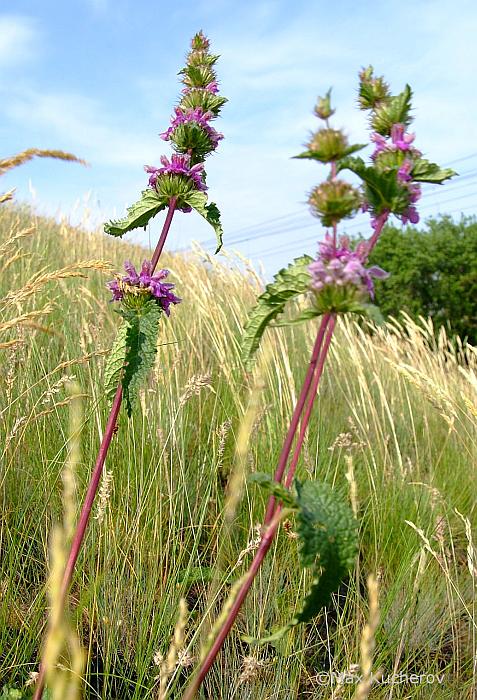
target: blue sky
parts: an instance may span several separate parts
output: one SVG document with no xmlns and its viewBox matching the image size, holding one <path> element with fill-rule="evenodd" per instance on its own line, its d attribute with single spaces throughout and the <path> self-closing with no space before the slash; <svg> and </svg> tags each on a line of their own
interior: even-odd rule
<svg viewBox="0 0 477 700">
<path fill-rule="evenodd" d="M 124 0 L 73 0 L 69 2 L 17 0 L 9 11 L 0 9 L 0 153 L 5 156 L 31 146 L 69 150 L 91 162 L 91 168 L 51 161 L 35 161 L 4 176 L 1 190 L 16 186 L 18 199 L 33 200 L 41 211 L 52 214 L 61 211 L 74 221 L 89 216 L 90 225 L 124 213 L 125 207 L 137 198 L 146 181 L 143 164 L 156 164 L 169 147 L 157 135 L 167 127 L 180 87 L 177 76 L 193 33 L 201 27 L 211 40 L 213 51 L 221 54 L 218 69 L 222 93 L 230 99 L 217 126 L 226 137 L 207 164 L 210 195 L 222 211 L 226 242 L 256 262 L 263 260 L 268 275 L 301 252 L 314 252 L 322 231 L 318 221 L 308 214 L 305 193 L 326 176 L 326 170 L 313 162 L 292 160 L 317 122 L 311 113 L 317 95 L 334 86 L 335 127 L 345 127 L 352 141 L 366 140 L 366 120 L 355 104 L 358 69 L 370 63 L 390 81 L 395 92 L 408 81 L 414 90 L 416 146 L 437 163 L 453 165 L 463 175 L 442 188 L 427 187 L 420 207 L 423 218 L 440 212 L 477 214 L 477 92 L 474 85 L 477 62 L 477 5 L 474 0 L 402 0 L 398 2 L 265 1 L 201 0 L 171 3 Z M 171 249 L 187 247 L 192 239 L 206 242 L 212 250 L 213 233 L 195 213 L 177 215 L 168 245 Z M 155 241 L 161 222 L 155 220 L 147 232 L 139 231 L 130 236 L 135 241 Z M 345 228 L 351 233 L 367 232 L 367 217 L 363 215 Z"/>
</svg>

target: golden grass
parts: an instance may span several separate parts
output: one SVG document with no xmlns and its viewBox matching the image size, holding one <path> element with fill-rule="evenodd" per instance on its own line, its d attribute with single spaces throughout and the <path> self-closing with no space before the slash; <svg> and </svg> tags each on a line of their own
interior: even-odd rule
<svg viewBox="0 0 477 700">
<path fill-rule="evenodd" d="M 43 158 L 47 157 L 71 162 L 75 162 L 87 166 L 87 162 L 70 153 L 59 150 L 30 148 L 12 156 L 0 159 L 0 176 L 5 174 L 9 170 L 25 163 L 36 157 Z"/>
<path fill-rule="evenodd" d="M 240 699 L 281 697 L 332 698 L 331 689 L 312 685 L 320 663 L 338 672 L 355 667 L 370 606 L 363 592 L 368 572 L 376 570 L 380 591 L 381 622 L 375 631 L 374 667 L 384 669 L 445 668 L 448 686 L 431 688 L 435 698 L 471 697 L 469 688 L 477 682 L 473 661 L 477 653 L 475 601 L 475 465 L 477 458 L 477 349 L 435 331 L 430 320 L 402 317 L 377 328 L 364 328 L 354 320 L 340 320 L 299 470 L 299 478 L 320 477 L 347 492 L 361 522 L 362 556 L 349 584 L 331 608 L 304 631 L 296 630 L 278 651 L 266 650 L 258 657 L 245 651 L 238 634 L 259 637 L 287 619 L 309 582 L 299 571 L 295 541 L 283 532 L 245 604 L 236 629 L 209 681 L 208 695 Z M 77 584 L 86 590 L 77 626 L 91 661 L 99 643 L 105 662 L 105 694 L 119 674 L 128 679 L 127 698 L 142 700 L 146 692 L 155 692 L 153 654 L 172 638 L 177 601 L 190 593 L 182 575 L 193 566 L 221 566 L 195 584 L 198 601 L 185 651 L 197 657 L 215 611 L 235 594 L 235 585 L 249 563 L 264 503 L 243 479 L 252 470 L 272 472 L 316 332 L 314 324 L 268 331 L 253 376 L 244 372 L 238 343 L 246 313 L 264 283 L 249 264 L 229 253 L 216 259 L 197 247 L 189 254 L 163 256 L 183 301 L 163 325 L 155 368 L 132 422 L 123 421 L 108 466 L 115 478 L 102 518 L 93 520 L 90 535 L 96 551 L 86 552 Z M 8 662 L 18 676 L 30 659 L 44 609 L 40 585 L 41 561 L 50 514 L 56 512 L 56 480 L 67 440 L 65 417 L 70 399 L 59 384 L 64 373 L 76 375 L 85 395 L 84 463 L 80 472 L 83 489 L 108 411 L 102 396 L 103 356 L 108 352 L 119 321 L 110 304 L 102 272 L 120 268 L 124 257 L 139 263 L 151 254 L 143 248 L 24 214 L 6 204 L 0 217 L 0 266 L 13 257 L 3 276 L 4 297 L 13 301 L 0 306 L 5 363 L 0 379 L 6 398 L 0 416 L 7 440 L 3 453 L 1 484 L 6 511 L 3 536 L 11 566 L 1 580 L 10 609 L 0 620 L 19 646 Z M 18 567 L 17 551 L 36 573 L 28 593 L 19 589 L 12 572 Z M 227 486 L 236 476 L 243 500 L 232 503 L 230 527 L 223 523 Z M 166 682 L 171 698 L 176 696 L 187 669 L 178 664 Z M 422 697 L 426 689 L 394 687 L 393 700 Z M 244 657 L 259 661 L 260 672 L 244 673 Z M 370 697 L 389 700 L 389 690 L 374 686 Z"/>
</svg>

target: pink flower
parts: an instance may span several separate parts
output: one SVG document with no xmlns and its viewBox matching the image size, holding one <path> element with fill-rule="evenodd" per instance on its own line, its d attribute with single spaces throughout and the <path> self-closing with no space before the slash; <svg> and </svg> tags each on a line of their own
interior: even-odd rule
<svg viewBox="0 0 477 700">
<path fill-rule="evenodd" d="M 361 244 L 354 252 L 349 247 L 350 243 L 348 237 L 341 237 L 335 251 L 331 236 L 327 233 L 324 241 L 319 243 L 319 249 L 318 258 L 309 265 L 308 269 L 312 276 L 311 288 L 319 292 L 327 286 L 336 286 L 340 287 L 349 286 L 355 287 L 357 291 L 367 293 L 373 298 L 374 294 L 373 278 L 385 279 L 389 274 L 377 266 L 365 268 L 362 255 L 365 251 L 365 243 Z"/>
</svg>

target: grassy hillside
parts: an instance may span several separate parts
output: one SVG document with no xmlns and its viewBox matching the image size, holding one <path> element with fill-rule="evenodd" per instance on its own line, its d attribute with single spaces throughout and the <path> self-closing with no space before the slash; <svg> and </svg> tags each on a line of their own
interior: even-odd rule
<svg viewBox="0 0 477 700">
<path fill-rule="evenodd" d="M 201 698 L 284 700 L 292 698 L 351 698 L 355 686 L 320 685 L 320 671 L 347 672 L 360 660 L 359 640 L 367 614 L 366 575 L 375 571 L 380 583 L 381 622 L 376 637 L 375 669 L 388 674 L 443 674 L 442 683 L 408 682 L 374 687 L 372 698 L 471 698 L 477 677 L 472 663 L 477 651 L 475 601 L 477 558 L 469 533 L 477 525 L 475 468 L 477 453 L 477 350 L 448 342 L 442 333 L 435 342 L 430 322 L 418 325 L 402 320 L 369 334 L 353 323 L 340 322 L 298 475 L 320 477 L 354 497 L 360 520 L 360 557 L 355 571 L 327 611 L 307 627 L 294 629 L 279 646 L 250 650 L 239 635 L 261 636 L 289 619 L 309 583 L 299 567 L 293 528 L 282 528 L 225 647 L 203 688 Z M 163 256 L 183 301 L 165 322 L 155 370 L 131 421 L 123 414 L 105 467 L 110 476 L 108 494 L 103 492 L 103 517 L 93 519 L 71 592 L 72 616 L 86 653 L 85 698 L 157 698 L 157 652 L 167 653 L 182 595 L 192 611 L 187 630 L 188 655 L 178 667 L 170 697 L 178 698 L 211 618 L 249 562 L 252 553 L 243 553 L 264 513 L 264 497 L 254 488 L 245 488 L 232 527 L 224 530 L 222 516 L 227 484 L 234 467 L 237 435 L 250 398 L 257 404 L 245 460 L 247 470 L 273 471 L 313 342 L 314 324 L 269 331 L 259 364 L 262 379 L 246 374 L 239 358 L 239 338 L 246 313 L 261 285 L 256 273 L 229 258 L 226 266 L 199 251 L 185 256 Z M 83 392 L 82 462 L 77 475 L 79 503 L 83 495 L 109 409 L 101 390 L 105 354 L 111 346 L 118 318 L 108 301 L 106 260 L 118 271 L 126 257 L 139 264 L 146 254 L 142 249 L 33 216 L 27 209 L 0 208 L 0 395 L 1 453 L 0 591 L 0 684 L 23 685 L 35 668 L 46 615 L 45 585 L 49 530 L 61 514 L 61 475 L 67 454 L 69 397 L 65 386 L 73 376 Z M 251 654 L 261 663 L 243 662 Z"/>
</svg>

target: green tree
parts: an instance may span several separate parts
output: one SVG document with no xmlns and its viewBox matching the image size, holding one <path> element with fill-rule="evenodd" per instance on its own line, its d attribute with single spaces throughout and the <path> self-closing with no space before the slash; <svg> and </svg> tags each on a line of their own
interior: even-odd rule
<svg viewBox="0 0 477 700">
<path fill-rule="evenodd" d="M 385 281 L 376 280 L 376 302 L 385 316 L 398 316 L 400 311 L 405 311 L 415 318 L 419 315 L 432 317 L 437 328 L 444 325 L 463 338 L 467 338 L 472 344 L 477 344 L 477 219 L 463 216 L 459 222 L 454 222 L 448 215 L 434 219 L 429 219 L 421 231 L 411 227 L 402 228 L 386 226 L 378 244 L 370 257 L 370 263 L 381 266 L 392 275 Z"/>
</svg>

